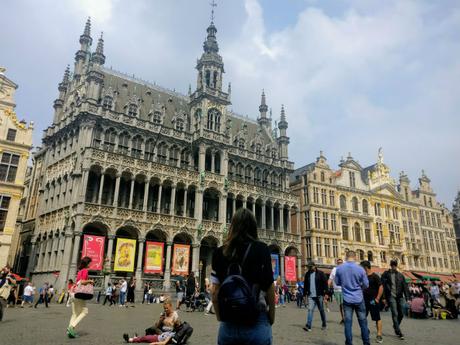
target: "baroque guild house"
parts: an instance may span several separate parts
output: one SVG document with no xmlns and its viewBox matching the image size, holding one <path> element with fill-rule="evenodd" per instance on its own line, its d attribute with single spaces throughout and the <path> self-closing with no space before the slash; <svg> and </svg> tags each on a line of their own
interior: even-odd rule
<svg viewBox="0 0 460 345">
<path fill-rule="evenodd" d="M 216 38 L 217 29 L 212 21 L 208 28 L 202 54 L 196 63 L 197 77 L 195 90 L 183 95 L 104 67 L 105 59 L 103 37 L 98 38 L 96 49 L 92 51 L 91 25 L 89 19 L 80 40 L 80 50 L 76 52 L 73 72 L 68 67 L 58 88 L 60 96 L 54 101 L 54 123 L 45 130 L 41 148 L 34 154 L 34 164 L 28 184 L 28 196 L 24 203 L 23 234 L 29 239 L 26 269 L 36 282 L 50 281 L 63 288 L 66 279 L 75 277 L 78 262 L 82 255 L 96 249 L 102 253 L 93 253 L 100 261 L 91 272 L 99 287 L 110 278 L 136 276 L 140 289 L 144 282 L 153 282 L 157 288 L 168 288 L 177 276 L 195 272 L 202 280 L 209 275 L 212 253 L 225 239 L 232 216 L 238 208 L 245 207 L 253 212 L 257 220 L 260 239 L 270 245 L 272 253 L 279 257 L 280 273 L 284 275 L 283 256 L 295 257 L 298 275 L 300 271 L 300 218 L 297 212 L 297 199 L 289 191 L 289 177 L 293 170 L 293 163 L 289 161 L 286 112 L 282 106 L 278 126 L 274 129 L 263 92 L 257 120 L 240 116 L 229 110 L 232 89 L 223 90 L 224 66 Z M 98 247 L 88 241 L 100 241 Z M 156 252 L 149 252 L 152 245 Z"/>
</svg>

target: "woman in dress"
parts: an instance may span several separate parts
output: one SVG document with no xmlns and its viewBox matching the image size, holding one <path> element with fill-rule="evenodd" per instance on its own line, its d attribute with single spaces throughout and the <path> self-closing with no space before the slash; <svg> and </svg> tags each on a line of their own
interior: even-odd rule
<svg viewBox="0 0 460 345">
<path fill-rule="evenodd" d="M 77 298 L 75 297 L 72 303 L 72 315 L 67 330 L 67 334 L 69 338 L 75 338 L 77 335 L 75 329 L 81 321 L 88 313 L 88 309 L 86 306 L 86 300 Z M 89 274 L 88 269 L 89 265 L 92 261 L 90 257 L 84 257 L 81 261 L 79 266 L 79 270 L 77 274 L 76 285 L 94 285 L 94 281 L 89 278 Z"/>
</svg>

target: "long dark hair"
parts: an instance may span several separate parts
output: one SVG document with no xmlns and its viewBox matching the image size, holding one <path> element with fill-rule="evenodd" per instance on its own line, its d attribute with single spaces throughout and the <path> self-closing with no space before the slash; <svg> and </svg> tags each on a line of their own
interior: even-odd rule
<svg viewBox="0 0 460 345">
<path fill-rule="evenodd" d="M 88 267 L 92 260 L 90 257 L 86 256 L 82 258 L 80 262 L 79 269 L 79 270 L 83 269 L 88 268 Z"/>
<path fill-rule="evenodd" d="M 235 248 L 244 243 L 258 240 L 257 227 L 257 223 L 255 218 L 252 212 L 245 208 L 241 208 L 233 214 L 228 236 L 223 247 L 223 254 L 228 257 L 232 255 Z"/>
</svg>

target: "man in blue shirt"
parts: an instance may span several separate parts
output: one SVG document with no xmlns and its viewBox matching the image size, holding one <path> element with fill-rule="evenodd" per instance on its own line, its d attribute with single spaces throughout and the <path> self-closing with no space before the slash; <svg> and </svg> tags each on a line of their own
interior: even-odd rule
<svg viewBox="0 0 460 345">
<path fill-rule="evenodd" d="M 366 310 L 363 295 L 363 289 L 368 288 L 369 284 L 367 275 L 362 267 L 355 262 L 356 254 L 354 251 L 348 251 L 346 255 L 346 262 L 338 267 L 337 267 L 335 279 L 335 283 L 342 287 L 345 324 L 345 345 L 352 345 L 352 326 L 353 312 L 356 311 L 360 328 L 363 345 L 370 345 L 369 332 L 366 314 Z"/>
</svg>

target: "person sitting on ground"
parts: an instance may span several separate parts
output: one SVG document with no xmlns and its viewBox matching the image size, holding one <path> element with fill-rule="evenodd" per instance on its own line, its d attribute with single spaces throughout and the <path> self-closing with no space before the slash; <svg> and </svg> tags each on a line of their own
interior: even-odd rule
<svg viewBox="0 0 460 345">
<path fill-rule="evenodd" d="M 410 304 L 410 313 L 411 317 L 416 318 L 426 318 L 427 316 L 425 301 L 421 293 L 417 293 L 413 298 Z"/>
<path fill-rule="evenodd" d="M 163 304 L 164 312 L 160 316 L 154 327 L 148 328 L 146 331 L 147 335 L 140 337 L 130 337 L 127 333 L 123 334 L 124 340 L 128 343 L 149 343 L 153 345 L 165 345 L 169 343 L 175 334 L 175 330 L 179 327 L 181 323 L 177 312 L 173 308 L 171 300 L 168 298 L 166 298 Z"/>
</svg>

